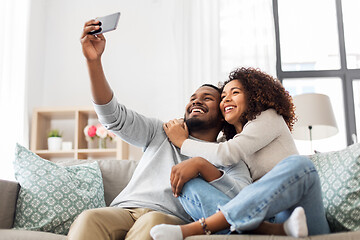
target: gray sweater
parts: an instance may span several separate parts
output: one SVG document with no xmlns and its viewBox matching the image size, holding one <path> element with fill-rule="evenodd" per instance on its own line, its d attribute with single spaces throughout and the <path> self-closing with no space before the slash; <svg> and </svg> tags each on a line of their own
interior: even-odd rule
<svg viewBox="0 0 360 240">
<path fill-rule="evenodd" d="M 170 183 L 170 179 L 171 167 L 189 158 L 181 154 L 179 149 L 170 143 L 162 127 L 163 122 L 156 119 L 149 118 L 128 109 L 124 106 L 118 103 L 114 96 L 111 101 L 104 105 L 93 104 L 99 120 L 107 128 L 130 144 L 143 148 L 144 153 L 130 181 L 123 191 L 114 199 L 111 205 L 126 208 L 134 207 L 147 208 L 174 215 L 186 221 L 191 221 L 190 217 L 183 209 L 178 199 L 173 196 Z M 251 183 L 250 173 L 243 160 L 237 163 L 228 167 L 218 167 L 223 172 L 223 176 L 209 183 L 230 197 L 234 197 L 244 187 Z M 196 141 L 201 141 L 196 139 L 192 138 Z"/>
</svg>

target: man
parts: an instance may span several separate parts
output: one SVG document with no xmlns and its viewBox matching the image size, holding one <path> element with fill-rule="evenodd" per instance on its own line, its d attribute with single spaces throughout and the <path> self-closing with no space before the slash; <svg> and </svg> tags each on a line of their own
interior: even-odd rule
<svg viewBox="0 0 360 240">
<path fill-rule="evenodd" d="M 131 144 L 146 149 L 128 185 L 113 201 L 110 208 L 105 208 L 88 210 L 79 215 L 71 227 L 68 235 L 69 239 L 133 239 L 151 239 L 149 232 L 152 227 L 161 223 L 176 224 L 183 224 L 192 221 L 182 207 L 178 199 L 173 196 L 169 179 L 172 167 L 186 160 L 195 173 L 200 175 L 213 186 L 225 192 L 229 192 L 229 186 L 237 191 L 249 184 L 251 180 L 247 169 L 244 163 L 220 171 L 205 160 L 197 159 L 192 159 L 180 154 L 180 150 L 170 143 L 163 129 L 163 123 L 159 120 L 147 118 L 130 110 L 118 103 L 106 79 L 102 68 L 101 57 L 105 47 L 105 39 L 103 35 L 92 36 L 87 33 L 100 28 L 94 19 L 85 24 L 81 40 L 83 52 L 86 58 L 89 71 L 94 106 L 100 121 L 104 126 Z M 217 88 L 209 85 L 204 85 L 194 93 L 186 107 L 185 118 L 191 138 L 207 141 L 215 141 L 222 127 L 222 118 L 219 110 L 220 94 Z"/>
</svg>

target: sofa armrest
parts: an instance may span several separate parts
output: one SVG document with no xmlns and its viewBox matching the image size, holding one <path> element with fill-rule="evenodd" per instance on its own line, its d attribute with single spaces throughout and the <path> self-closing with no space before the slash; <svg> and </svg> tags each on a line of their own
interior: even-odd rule
<svg viewBox="0 0 360 240">
<path fill-rule="evenodd" d="M 20 189 L 20 185 L 16 182 L 4 180 L 0 179 L 0 229 L 8 229 L 13 227 L 14 220 L 18 193 Z"/>
</svg>

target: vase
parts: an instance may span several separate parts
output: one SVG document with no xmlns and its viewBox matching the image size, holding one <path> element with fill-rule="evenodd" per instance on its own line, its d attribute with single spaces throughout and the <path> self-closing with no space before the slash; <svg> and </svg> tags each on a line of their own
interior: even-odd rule
<svg viewBox="0 0 360 240">
<path fill-rule="evenodd" d="M 59 151 L 61 150 L 62 142 L 62 138 L 60 137 L 49 137 L 48 140 L 48 150 L 53 151 Z"/>
<path fill-rule="evenodd" d="M 98 147 L 98 143 L 97 139 L 88 138 L 87 140 L 86 138 L 87 144 L 87 148 L 90 149 L 96 149 Z"/>
<path fill-rule="evenodd" d="M 102 149 L 106 149 L 106 138 L 99 138 L 99 148 Z"/>
</svg>

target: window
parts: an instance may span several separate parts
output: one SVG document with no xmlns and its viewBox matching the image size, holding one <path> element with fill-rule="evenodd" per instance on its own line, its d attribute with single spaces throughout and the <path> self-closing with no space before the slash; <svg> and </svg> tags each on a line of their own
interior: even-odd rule
<svg viewBox="0 0 360 240">
<path fill-rule="evenodd" d="M 356 0 L 319 0 L 315 1 L 309 0 L 273 0 L 277 53 L 277 76 L 283 83 L 286 89 L 293 95 L 304 93 L 322 93 L 329 96 L 334 110 L 339 130 L 338 134 L 327 139 L 313 141 L 314 150 L 329 151 L 342 148 L 353 143 L 355 134 L 359 135 L 356 130 L 356 124 L 360 129 L 360 101 L 359 97 L 360 87 L 360 50 L 360 31 L 357 26 L 360 19 L 358 13 L 360 2 Z M 303 145 L 297 142 L 300 153 L 308 153 Z"/>
<path fill-rule="evenodd" d="M 360 1 L 356 0 L 342 0 L 342 8 L 343 12 L 344 26 L 345 44 L 346 52 L 347 68 L 351 69 L 360 68 L 360 30 L 358 26 L 360 21 L 359 8 L 360 10 Z"/>
<path fill-rule="evenodd" d="M 355 115 L 356 123 L 356 128 L 357 130 L 356 135 L 358 139 L 360 136 L 360 79 L 355 79 L 353 82 L 353 94 Z M 351 136 L 354 137 L 356 136 Z"/>
<path fill-rule="evenodd" d="M 338 42 L 338 34 L 337 30 L 335 2 L 327 0 L 304 0 L 298 1 L 278 0 L 279 12 L 279 17 L 280 39 L 282 67 L 284 71 L 321 70 L 328 69 L 340 69 L 340 60 Z"/>
</svg>

